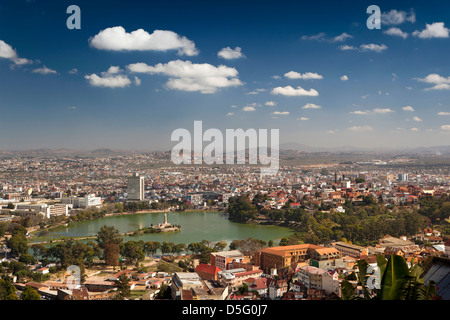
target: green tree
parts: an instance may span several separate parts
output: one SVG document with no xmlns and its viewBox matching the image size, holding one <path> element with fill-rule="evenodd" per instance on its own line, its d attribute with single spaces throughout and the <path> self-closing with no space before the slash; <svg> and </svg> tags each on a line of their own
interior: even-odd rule
<svg viewBox="0 0 450 320">
<path fill-rule="evenodd" d="M 123 242 L 123 241 L 122 237 L 117 229 L 113 226 L 109 226 L 103 225 L 105 226 L 102 226 L 97 234 L 97 242 L 100 248 L 103 249 L 105 248 L 107 243 L 110 242 L 117 244 L 119 247 Z"/>
<path fill-rule="evenodd" d="M 117 294 L 116 298 L 120 300 L 124 300 L 123 299 L 128 297 L 131 295 L 131 291 L 128 277 L 124 274 L 122 274 L 118 279 L 116 282 L 117 290 Z"/>
<path fill-rule="evenodd" d="M 39 294 L 35 289 L 30 286 L 26 286 L 23 291 L 20 297 L 21 300 L 40 300 L 41 298 Z"/>
</svg>

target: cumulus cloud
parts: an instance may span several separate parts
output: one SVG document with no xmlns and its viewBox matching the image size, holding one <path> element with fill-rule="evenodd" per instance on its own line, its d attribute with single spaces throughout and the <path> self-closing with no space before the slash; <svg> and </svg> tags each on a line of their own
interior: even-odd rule
<svg viewBox="0 0 450 320">
<path fill-rule="evenodd" d="M 406 111 L 413 112 L 416 110 L 411 106 L 406 106 L 401 108 L 403 109 L 401 110 Z"/>
<path fill-rule="evenodd" d="M 7 59 L 11 61 L 16 65 L 22 65 L 32 63 L 32 61 L 28 59 L 24 58 L 19 58 L 16 51 L 8 44 L 2 40 L 0 40 L 0 58 L 2 58 Z"/>
<path fill-rule="evenodd" d="M 106 72 L 102 72 L 100 77 L 97 74 L 85 75 L 85 79 L 93 86 L 100 87 L 117 88 L 121 88 L 129 86 L 131 84 L 131 80 L 125 75 L 120 74 L 123 70 L 116 66 L 111 66 Z M 136 76 L 135 81 L 135 85 L 140 85 L 140 80 Z"/>
<path fill-rule="evenodd" d="M 418 37 L 422 39 L 437 38 L 449 38 L 449 29 L 445 27 L 444 22 L 437 22 L 430 24 L 426 24 L 426 28 L 424 30 L 420 31 L 417 30 L 413 32 L 413 35 Z"/>
<path fill-rule="evenodd" d="M 130 71 L 135 73 L 162 74 L 169 76 L 169 80 L 166 82 L 166 86 L 170 89 L 185 91 L 199 91 L 202 93 L 214 93 L 221 88 L 241 86 L 242 84 L 238 77 L 238 71 L 234 68 L 221 65 L 217 67 L 206 63 L 200 64 L 196 64 L 189 61 L 176 60 L 166 63 L 159 63 L 154 66 L 151 66 L 144 63 L 137 63 L 126 66 Z"/>
<path fill-rule="evenodd" d="M 43 67 L 32 70 L 33 73 L 38 73 L 43 75 L 52 74 L 57 74 L 57 71 L 46 67 L 47 66 L 43 66 Z"/>
<path fill-rule="evenodd" d="M 289 115 L 289 112 L 285 111 L 276 111 L 271 114 L 275 115 Z"/>
<path fill-rule="evenodd" d="M 345 81 L 349 80 L 348 76 L 346 75 L 344 75 L 340 77 L 340 80 Z"/>
<path fill-rule="evenodd" d="M 303 121 L 307 121 L 311 119 L 306 117 L 305 117 L 301 117 L 296 120 L 298 120 Z"/>
<path fill-rule="evenodd" d="M 419 131 L 419 129 L 415 127 L 410 129 L 411 131 L 415 131 L 415 132 Z"/>
<path fill-rule="evenodd" d="M 447 131 L 450 131 L 450 125 L 441 125 L 440 129 L 441 127 L 441 130 Z"/>
<path fill-rule="evenodd" d="M 412 8 L 409 12 L 403 11 L 399 11 L 394 9 L 388 12 L 383 12 L 381 15 L 381 23 L 384 25 L 398 25 L 407 22 L 415 23 L 416 21 L 415 13 L 413 9 Z"/>
<path fill-rule="evenodd" d="M 290 71 L 286 73 L 283 75 L 287 78 L 292 79 L 301 79 L 305 80 L 314 79 L 323 79 L 323 76 L 319 74 L 310 72 L 307 72 L 303 74 L 294 71 Z"/>
<path fill-rule="evenodd" d="M 268 106 L 275 106 L 278 104 L 276 102 L 272 101 L 268 101 L 263 105 Z"/>
<path fill-rule="evenodd" d="M 220 50 L 217 55 L 222 58 L 225 59 L 229 60 L 232 59 L 236 59 L 244 57 L 244 56 L 240 47 L 236 47 L 235 49 L 229 48 L 231 47 L 227 47 Z"/>
<path fill-rule="evenodd" d="M 384 33 L 388 35 L 400 37 L 404 39 L 406 39 L 408 37 L 408 33 L 404 32 L 400 29 L 396 27 L 392 27 L 387 30 L 382 33 Z"/>
<path fill-rule="evenodd" d="M 394 112 L 394 111 L 388 108 L 375 108 L 371 110 L 364 110 L 366 111 L 358 110 L 350 112 L 350 114 L 361 115 L 378 114 L 385 114 L 389 113 Z"/>
<path fill-rule="evenodd" d="M 231 116 L 235 114 L 232 112 L 230 112 L 225 115 L 227 116 Z"/>
<path fill-rule="evenodd" d="M 302 36 L 301 40 L 311 40 L 323 42 L 333 42 L 331 43 L 338 42 L 342 42 L 354 37 L 349 34 L 345 33 L 345 32 L 341 34 L 334 37 L 327 37 L 326 32 L 325 34 L 324 32 L 309 36 Z"/>
<path fill-rule="evenodd" d="M 394 111 L 388 108 L 375 108 L 374 110 L 373 108 L 373 113 L 378 114 L 384 114 L 394 112 Z"/>
<path fill-rule="evenodd" d="M 442 116 L 450 116 L 450 112 L 438 112 L 437 115 Z"/>
<path fill-rule="evenodd" d="M 309 103 L 305 104 L 302 108 L 303 109 L 321 109 L 321 106 L 311 103 Z"/>
<path fill-rule="evenodd" d="M 293 96 L 318 96 L 318 92 L 314 89 L 306 90 L 299 86 L 296 88 L 291 87 L 293 86 L 287 86 L 283 87 L 277 87 L 272 90 L 271 93 L 276 95 Z"/>
<path fill-rule="evenodd" d="M 381 52 L 387 49 L 387 46 L 383 44 L 380 45 L 376 44 L 363 44 L 360 46 L 360 50 L 363 51 L 368 51 Z"/>
<path fill-rule="evenodd" d="M 242 111 L 247 112 L 254 111 L 256 110 L 255 107 L 251 106 L 245 106 L 242 110 Z"/>
<path fill-rule="evenodd" d="M 350 127 L 347 129 L 351 131 L 362 132 L 369 131 L 373 131 L 373 128 L 370 126 L 352 126 L 354 127 Z"/>
<path fill-rule="evenodd" d="M 413 119 L 413 121 L 420 122 L 422 121 L 422 119 L 416 116 L 414 116 Z"/>
<path fill-rule="evenodd" d="M 358 47 L 347 45 L 343 45 L 338 48 L 339 50 L 346 51 L 358 50 L 360 52 L 376 52 L 378 53 L 383 51 L 387 49 L 388 48 L 386 45 L 382 44 L 381 45 L 375 44 L 363 44 Z"/>
<path fill-rule="evenodd" d="M 450 90 L 450 77 L 444 77 L 438 74 L 430 74 L 424 78 L 416 78 L 418 81 L 430 84 L 431 84 L 435 85 L 424 90 Z"/>
<path fill-rule="evenodd" d="M 157 51 L 178 50 L 178 54 L 181 55 L 194 56 L 199 54 L 194 42 L 172 31 L 164 30 L 154 30 L 151 34 L 144 30 L 140 29 L 131 32 L 127 32 L 122 26 L 117 26 L 102 30 L 97 34 L 89 39 L 90 46 L 100 50 L 123 51 Z"/>
</svg>

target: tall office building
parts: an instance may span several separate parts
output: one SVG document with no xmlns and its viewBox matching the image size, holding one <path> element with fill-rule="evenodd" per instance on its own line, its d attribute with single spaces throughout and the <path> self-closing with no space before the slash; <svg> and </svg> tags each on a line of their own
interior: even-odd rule
<svg viewBox="0 0 450 320">
<path fill-rule="evenodd" d="M 409 180 L 408 174 L 398 174 L 398 181 L 404 182 Z"/>
<path fill-rule="evenodd" d="M 134 200 L 143 201 L 144 199 L 144 177 L 139 175 L 139 174 L 134 172 L 132 176 L 128 178 L 128 200 Z"/>
</svg>

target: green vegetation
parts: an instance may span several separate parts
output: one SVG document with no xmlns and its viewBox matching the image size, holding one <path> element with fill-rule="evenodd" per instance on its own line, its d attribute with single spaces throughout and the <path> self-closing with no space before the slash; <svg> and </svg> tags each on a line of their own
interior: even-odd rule
<svg viewBox="0 0 450 320">
<path fill-rule="evenodd" d="M 423 277 L 424 265 L 420 264 L 413 264 L 409 269 L 404 258 L 397 255 L 391 255 L 387 261 L 383 256 L 379 255 L 377 258 L 377 264 L 380 270 L 380 283 L 379 288 L 369 288 L 367 284 L 367 279 L 372 275 L 368 273 L 368 263 L 364 260 L 358 260 L 357 263 L 359 271 L 356 276 L 353 272 L 342 282 L 341 291 L 343 300 L 434 300 L 439 299 L 436 284 L 431 281 L 425 286 Z M 355 293 L 356 286 L 362 287 L 362 296 Z M 350 282 L 356 280 L 356 285 Z"/>
<path fill-rule="evenodd" d="M 230 198 L 230 206 L 229 211 L 230 219 L 243 222 L 256 218 L 259 214 L 277 223 L 288 223 L 296 232 L 290 237 L 281 239 L 280 245 L 290 245 L 302 243 L 311 243 L 316 244 L 336 240 L 343 240 L 362 245 L 371 245 L 380 238 L 387 234 L 394 236 L 407 235 L 413 235 L 426 226 L 426 218 L 416 210 L 401 209 L 397 211 L 390 211 L 386 206 L 377 203 L 373 196 L 363 196 L 361 203 L 354 203 L 347 199 L 343 206 L 345 213 L 316 211 L 311 213 L 302 208 L 290 208 L 266 210 L 251 202 L 246 195 Z M 447 206 L 443 204 L 440 210 L 446 210 Z"/>
</svg>

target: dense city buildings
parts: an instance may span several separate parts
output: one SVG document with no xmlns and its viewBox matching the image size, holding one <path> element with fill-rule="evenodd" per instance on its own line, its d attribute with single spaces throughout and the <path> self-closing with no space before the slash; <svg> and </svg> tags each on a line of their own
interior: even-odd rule
<svg viewBox="0 0 450 320">
<path fill-rule="evenodd" d="M 302 160 L 290 152 L 283 154 L 279 174 L 261 179 L 257 167 L 174 166 L 167 159 L 167 153 L 156 152 L 85 157 L 40 155 L 35 157 L 7 156 L 0 164 L 0 225 L 4 225 L 0 255 L 4 274 L 11 277 L 11 282 L 19 295 L 28 286 L 36 290 L 42 299 L 71 299 L 100 300 L 117 299 L 119 292 L 129 299 L 222 300 L 309 300 L 346 299 L 348 284 L 355 287 L 354 294 L 361 298 L 365 293 L 355 277 L 363 260 L 373 273 L 366 277 L 376 277 L 381 257 L 387 260 L 394 256 L 401 258 L 409 266 L 420 262 L 426 278 L 441 284 L 436 292 L 442 297 L 448 297 L 447 276 L 434 270 L 447 270 L 449 263 L 450 165 L 444 164 L 437 166 L 422 165 L 420 159 L 408 159 L 387 155 L 381 160 L 369 161 L 341 160 L 337 162 L 325 160 L 337 156 L 324 154 L 320 165 Z M 250 238 L 245 234 L 232 241 L 209 241 L 176 244 L 162 239 L 160 232 L 179 232 L 187 226 L 171 225 L 171 213 L 188 214 L 192 212 L 220 213 L 223 219 L 240 223 L 281 227 L 290 230 L 290 236 L 263 241 Z M 102 245 L 96 233 L 71 239 L 50 236 L 51 229 L 84 220 L 87 225 L 92 220 L 117 215 L 150 214 L 164 212 L 157 222 L 120 235 L 119 245 Z M 87 279 L 77 287 L 71 287 L 65 269 L 82 262 Z M 131 238 L 131 234 L 152 237 L 149 242 Z M 83 262 L 70 257 L 71 249 L 83 258 Z M 27 272 L 19 272 L 12 268 L 17 262 Z M 26 241 L 29 255 L 18 245 Z M 50 242 L 62 251 L 49 250 Z M 204 233 L 215 233 L 220 224 Z M 122 281 L 129 292 L 122 292 Z M 89 244 L 79 244 L 78 240 L 87 240 Z M 370 296 L 377 293 L 369 290 Z"/>
</svg>

